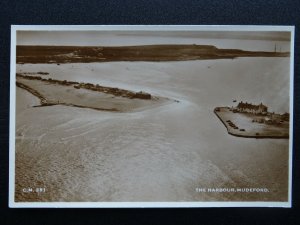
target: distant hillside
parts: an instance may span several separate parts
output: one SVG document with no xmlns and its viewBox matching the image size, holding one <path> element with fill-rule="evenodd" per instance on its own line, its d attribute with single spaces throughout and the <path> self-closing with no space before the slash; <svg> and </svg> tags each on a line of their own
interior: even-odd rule
<svg viewBox="0 0 300 225">
<path fill-rule="evenodd" d="M 211 45 L 144 45 L 140 46 L 128 46 L 108 47 L 94 46 L 96 47 L 68 46 L 17 46 L 17 63 L 73 63 L 96 62 L 121 61 L 178 61 L 191 60 L 214 59 L 246 57 L 287 57 L 291 54 L 288 52 L 274 52 L 252 51 L 246 51 L 235 49 L 219 49 Z"/>
</svg>

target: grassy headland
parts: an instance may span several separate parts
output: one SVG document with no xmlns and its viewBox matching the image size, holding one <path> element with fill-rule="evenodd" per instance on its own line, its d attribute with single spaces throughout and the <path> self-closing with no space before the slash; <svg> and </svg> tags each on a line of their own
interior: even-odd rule
<svg viewBox="0 0 300 225">
<path fill-rule="evenodd" d="M 276 52 L 254 51 L 247 51 L 236 49 L 219 49 L 211 45 L 143 45 L 139 46 L 119 46 L 113 47 L 91 46 L 17 46 L 17 63 L 79 63 L 98 62 L 121 61 L 179 61 L 192 60 L 215 59 L 231 58 L 231 59 L 239 57 L 287 57 L 291 54 L 288 52 Z"/>
</svg>

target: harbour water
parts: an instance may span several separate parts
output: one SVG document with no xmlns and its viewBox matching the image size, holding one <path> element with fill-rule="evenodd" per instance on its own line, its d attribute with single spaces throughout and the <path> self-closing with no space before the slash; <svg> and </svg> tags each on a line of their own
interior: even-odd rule
<svg viewBox="0 0 300 225">
<path fill-rule="evenodd" d="M 180 101 L 138 112 L 124 113 L 113 113 L 63 106 L 54 106 L 38 108 L 31 108 L 37 102 L 35 97 L 17 87 L 16 146 L 16 201 L 89 201 L 93 202 L 118 201 L 279 201 L 286 201 L 288 192 L 288 172 L 289 140 L 239 138 L 229 135 L 224 127 L 212 111 L 216 106 L 234 106 L 233 100 L 257 103 L 263 102 L 272 111 L 280 113 L 289 112 L 289 58 L 248 58 L 168 62 L 118 62 L 79 64 L 31 64 L 17 65 L 17 72 L 49 72 L 47 76 L 55 79 L 88 82 L 136 91 L 142 91 Z M 197 192 L 196 188 L 266 188 L 268 192 L 257 193 L 211 192 Z M 35 195 L 23 193 L 22 188 L 31 187 L 46 187 L 45 193 Z"/>
</svg>

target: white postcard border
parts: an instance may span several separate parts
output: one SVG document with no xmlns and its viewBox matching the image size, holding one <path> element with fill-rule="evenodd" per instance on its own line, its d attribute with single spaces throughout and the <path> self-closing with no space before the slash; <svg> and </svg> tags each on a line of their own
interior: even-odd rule
<svg viewBox="0 0 300 225">
<path fill-rule="evenodd" d="M 289 26 L 238 25 L 11 25 L 11 58 L 10 69 L 10 107 L 9 130 L 9 207 L 12 208 L 151 208 L 206 207 L 283 207 L 288 208 L 292 207 L 292 169 L 293 131 L 294 77 L 294 40 L 295 26 Z M 14 202 L 15 190 L 15 141 L 16 97 L 16 89 L 15 85 L 16 79 L 16 37 L 17 31 L 97 31 L 95 30 L 104 31 L 191 31 L 285 31 L 291 33 L 290 84 L 290 127 L 289 150 L 289 173 L 288 202 L 262 202 L 258 201 L 252 202 L 236 202 L 230 201 L 226 202 L 222 201 L 206 202 L 21 202 Z"/>
</svg>

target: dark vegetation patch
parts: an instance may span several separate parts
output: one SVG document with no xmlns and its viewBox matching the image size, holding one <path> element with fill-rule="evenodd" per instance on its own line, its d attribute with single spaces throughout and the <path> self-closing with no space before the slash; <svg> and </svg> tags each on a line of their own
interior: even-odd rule
<svg viewBox="0 0 300 225">
<path fill-rule="evenodd" d="M 79 63 L 98 62 L 121 61 L 177 61 L 209 59 L 221 59 L 226 58 L 233 59 L 239 57 L 287 57 L 291 54 L 288 52 L 275 52 L 253 51 L 245 51 L 237 49 L 219 49 L 211 45 L 142 45 L 140 46 L 127 46 L 107 47 L 87 46 L 89 47 L 77 46 L 17 46 L 17 63 L 23 64 L 26 63 L 54 63 L 58 65 L 61 63 Z"/>
</svg>

